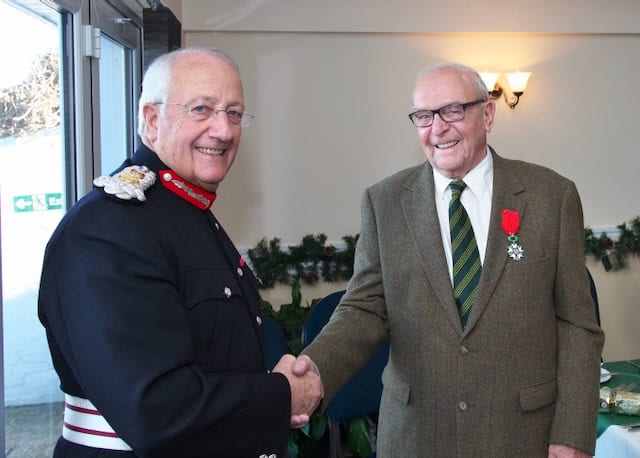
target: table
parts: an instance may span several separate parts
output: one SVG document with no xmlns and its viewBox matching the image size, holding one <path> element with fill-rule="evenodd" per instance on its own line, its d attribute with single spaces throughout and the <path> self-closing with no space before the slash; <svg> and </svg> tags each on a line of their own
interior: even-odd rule
<svg viewBox="0 0 640 458">
<path fill-rule="evenodd" d="M 636 430 L 630 431 L 621 426 L 616 425 L 612 425 L 597 439 L 596 444 L 595 458 L 635 458 L 640 457 L 640 431 Z"/>
<path fill-rule="evenodd" d="M 598 439 L 596 445 L 596 458 L 613 458 L 640 457 L 640 430 L 628 431 L 623 426 L 628 424 L 640 422 L 640 417 L 634 416 L 618 415 L 614 413 L 608 414 L 602 413 L 598 415 L 597 429 Z M 623 384 L 635 383 L 635 387 L 630 391 L 640 392 L 640 369 L 624 361 L 604 363 L 603 367 L 612 373 L 612 378 L 600 386 L 607 386 L 613 389 Z M 633 361 L 638 363 L 638 359 Z"/>
</svg>

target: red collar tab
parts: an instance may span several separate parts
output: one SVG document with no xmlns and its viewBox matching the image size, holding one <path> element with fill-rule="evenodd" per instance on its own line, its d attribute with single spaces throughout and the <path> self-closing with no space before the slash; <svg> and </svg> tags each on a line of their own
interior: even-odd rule
<svg viewBox="0 0 640 458">
<path fill-rule="evenodd" d="M 158 174 L 163 186 L 184 200 L 195 206 L 201 210 L 206 210 L 212 205 L 216 198 L 216 194 L 208 192 L 185 180 L 171 170 L 167 169 L 168 170 L 160 170 Z"/>
</svg>

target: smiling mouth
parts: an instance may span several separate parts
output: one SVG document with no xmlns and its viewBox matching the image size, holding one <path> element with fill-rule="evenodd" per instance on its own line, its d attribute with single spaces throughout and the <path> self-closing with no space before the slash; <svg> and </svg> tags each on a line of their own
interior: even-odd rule
<svg viewBox="0 0 640 458">
<path fill-rule="evenodd" d="M 218 156 L 224 154 L 225 150 L 226 149 L 217 149 L 202 147 L 195 147 L 197 148 L 195 149 L 204 154 L 214 156 Z"/>
<path fill-rule="evenodd" d="M 458 144 L 460 142 L 457 140 L 453 141 L 452 141 L 445 143 L 434 145 L 436 149 L 444 149 L 452 147 Z"/>
</svg>

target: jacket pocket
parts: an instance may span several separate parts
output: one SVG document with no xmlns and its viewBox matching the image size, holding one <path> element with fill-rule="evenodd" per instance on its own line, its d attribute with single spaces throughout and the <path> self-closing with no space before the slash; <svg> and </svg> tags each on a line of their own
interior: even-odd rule
<svg viewBox="0 0 640 458">
<path fill-rule="evenodd" d="M 533 411 L 549 405 L 555 401 L 557 396 L 557 382 L 555 378 L 547 382 L 530 386 L 522 387 L 519 389 L 520 404 L 523 411 Z"/>
<path fill-rule="evenodd" d="M 184 297 L 187 319 L 191 335 L 196 363 L 205 371 L 234 371 L 240 369 L 261 367 L 261 359 L 255 356 L 261 354 L 259 341 L 248 305 L 232 272 L 226 269 L 197 268 L 186 272 Z"/>
</svg>

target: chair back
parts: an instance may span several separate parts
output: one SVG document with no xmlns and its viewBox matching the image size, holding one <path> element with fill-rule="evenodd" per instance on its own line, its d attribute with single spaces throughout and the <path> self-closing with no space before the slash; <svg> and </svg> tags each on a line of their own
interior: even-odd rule
<svg viewBox="0 0 640 458">
<path fill-rule="evenodd" d="M 269 371 L 273 369 L 283 355 L 289 353 L 288 339 L 280 326 L 269 316 L 262 316 L 262 326 L 264 337 L 264 344 L 263 346 L 266 366 Z"/>
<path fill-rule="evenodd" d="M 597 292 L 595 283 L 591 274 L 587 267 L 587 271 L 589 282 L 590 288 L 590 292 L 594 303 L 596 319 L 599 326 L 601 326 L 601 322 L 599 308 L 599 304 Z"/>
</svg>

